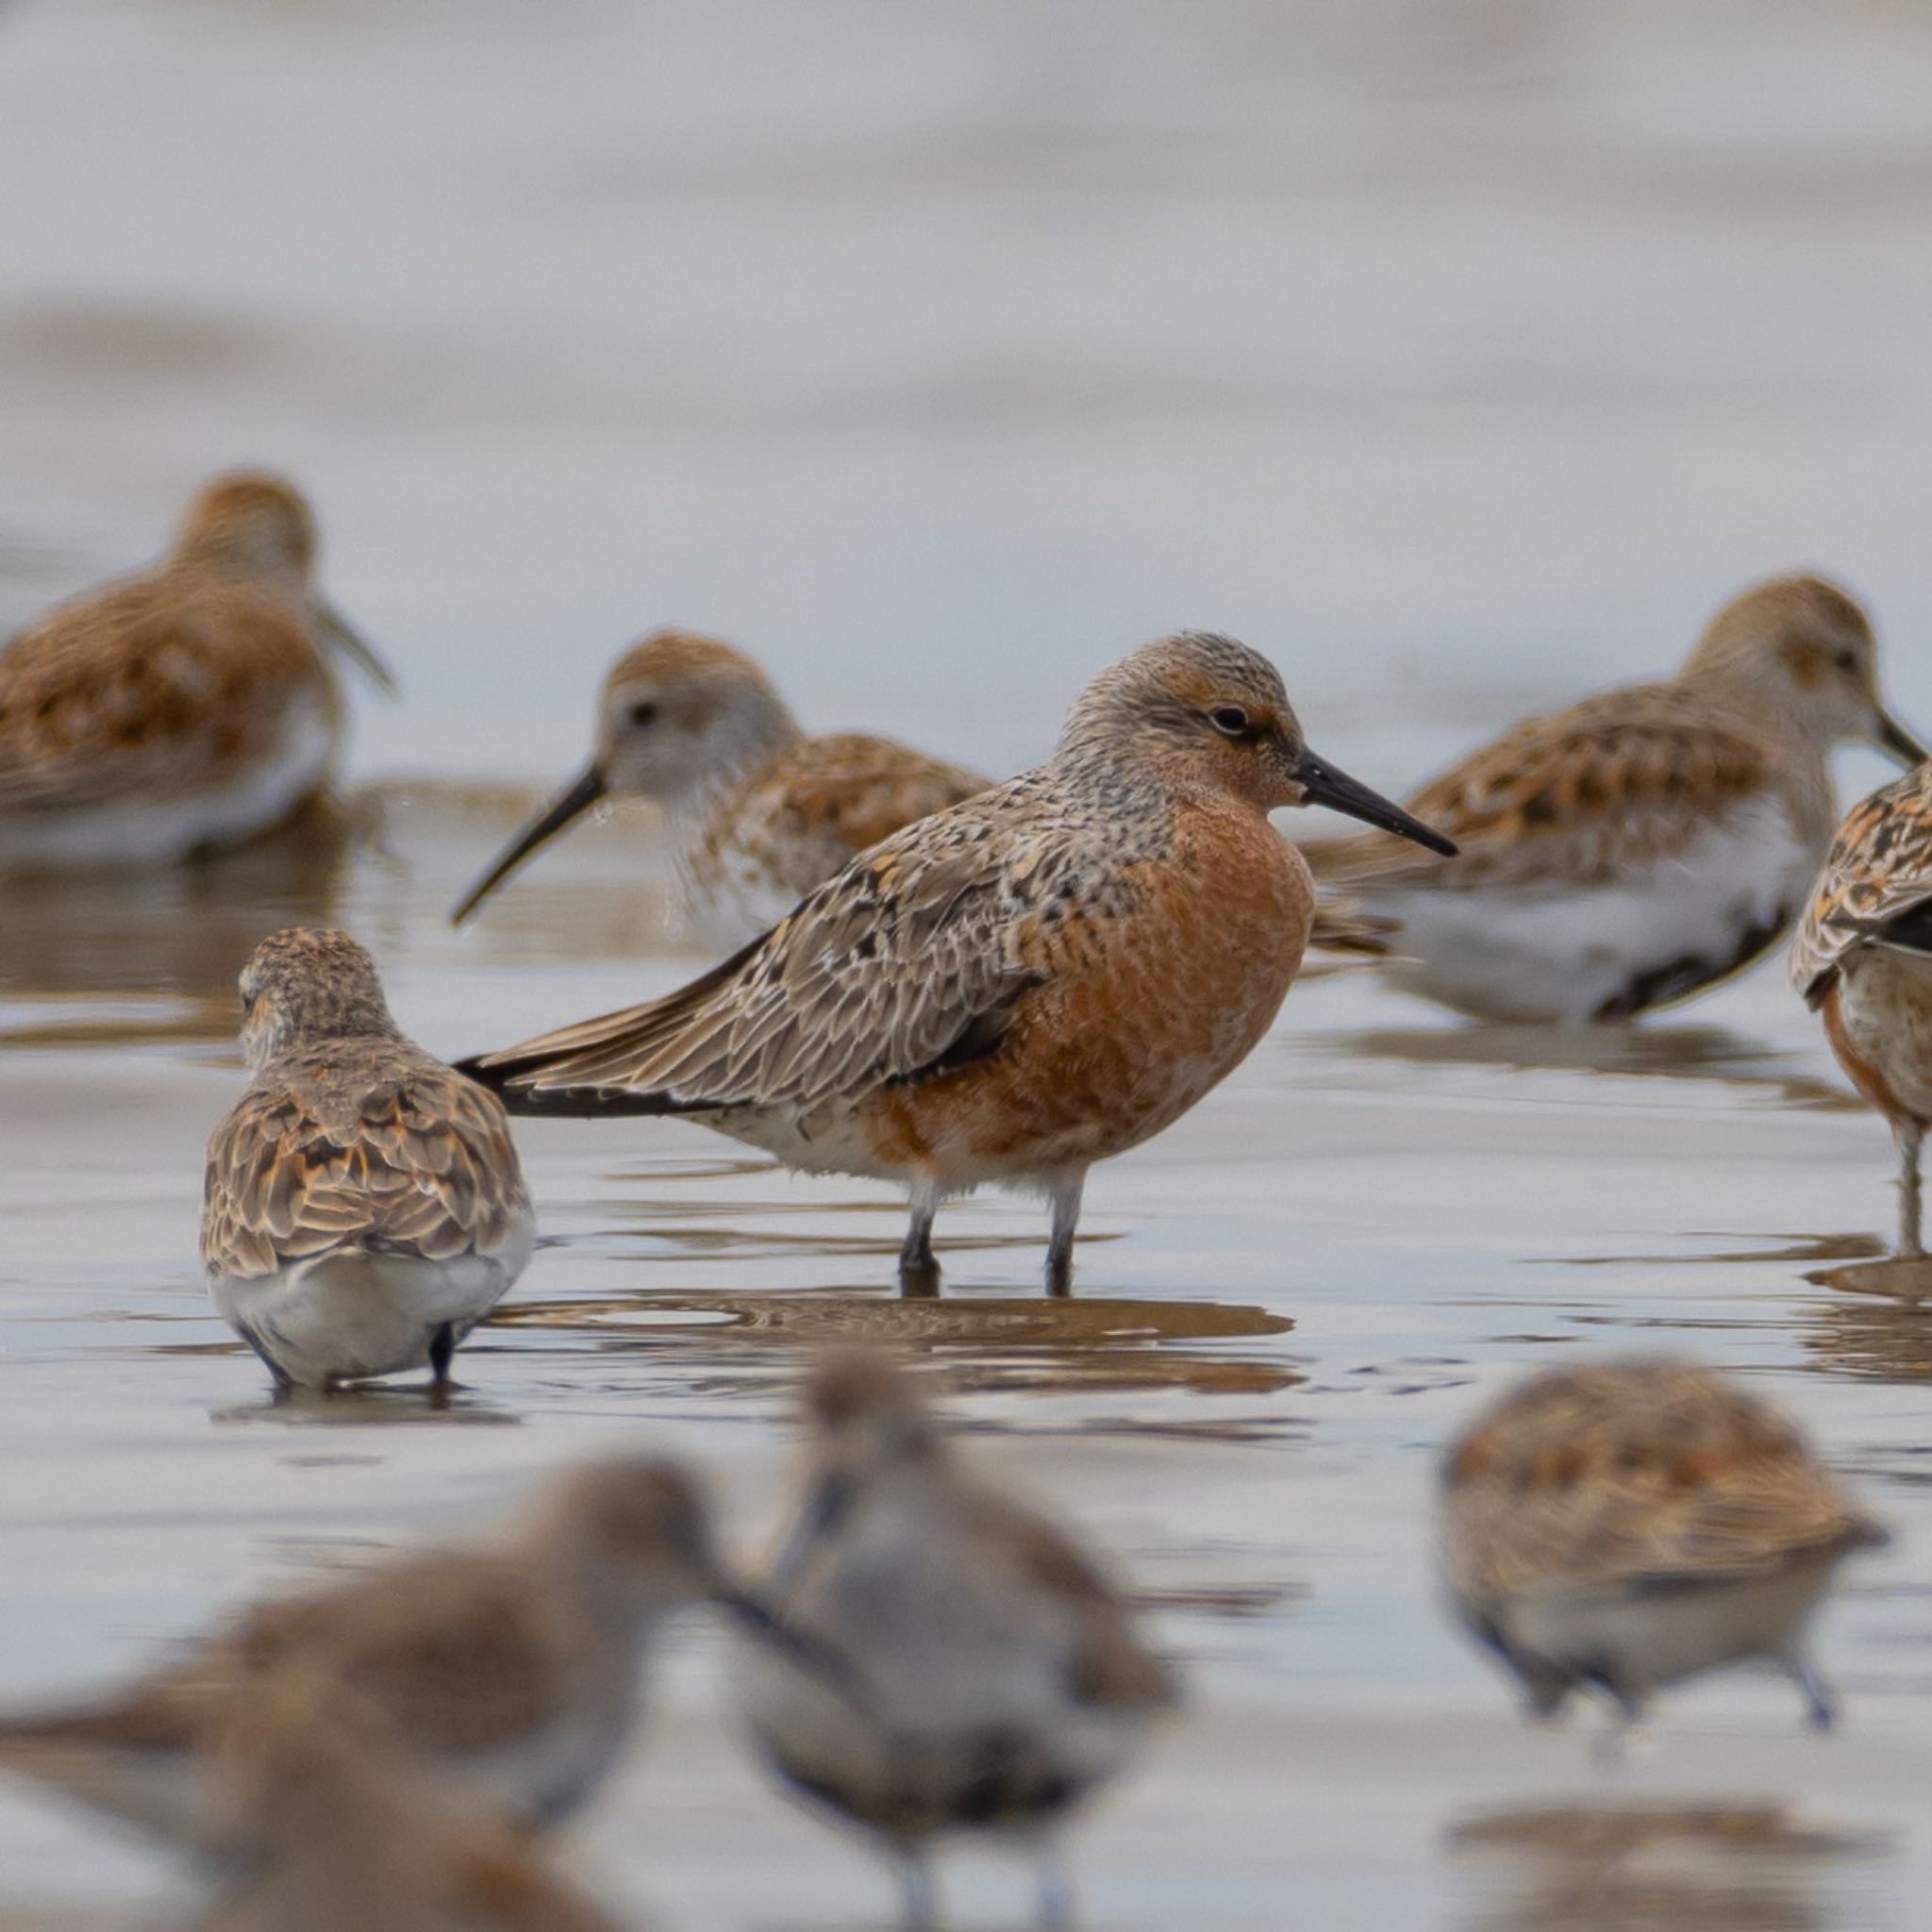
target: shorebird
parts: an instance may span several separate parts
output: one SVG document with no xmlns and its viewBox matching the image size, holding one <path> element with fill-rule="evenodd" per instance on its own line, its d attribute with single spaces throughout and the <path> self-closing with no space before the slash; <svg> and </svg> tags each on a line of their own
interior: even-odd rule
<svg viewBox="0 0 1932 1932">
<path fill-rule="evenodd" d="M 375 1713 L 356 1708 L 326 1683 L 304 1682 L 298 1669 L 288 1681 L 264 1688 L 213 1733 L 210 1779 L 224 1821 L 222 1837 L 236 1846 L 220 1897 L 201 1932 L 613 1932 L 610 1920 L 545 1868 L 526 1838 L 498 1820 L 454 1804 L 407 1754 L 407 1746 Z"/>
<path fill-rule="evenodd" d="M 193 498 L 170 553 L 151 568 L 62 602 L 0 649 L 0 866 L 28 869 L 150 865 L 246 839 L 283 821 L 325 784 L 341 739 L 342 704 L 331 659 L 345 655 L 387 691 L 390 675 L 315 588 L 316 525 L 308 505 L 291 484 L 271 475 L 241 471 L 215 478 Z"/>
<path fill-rule="evenodd" d="M 241 974 L 243 1053 L 254 1078 L 208 1142 L 200 1251 L 221 1313 L 261 1358 L 279 1386 L 325 1387 L 428 1365 L 443 1384 L 456 1345 L 516 1280 L 532 1253 L 536 1224 L 504 1109 L 496 1098 L 405 1038 L 389 1013 L 371 955 L 344 932 L 294 926 L 262 941 Z"/>
<path fill-rule="evenodd" d="M 1810 1007 L 1822 1013 L 1830 1047 L 1860 1093 L 1886 1117 L 1901 1157 L 1901 1217 L 1898 1250 L 1903 1257 L 1922 1257 L 1921 1148 L 1932 1113 L 1932 764 L 1923 766 L 1855 806 L 1840 829 L 1792 947 L 1791 980 Z"/>
<path fill-rule="evenodd" d="M 1779 941 L 1803 908 L 1838 815 L 1827 757 L 1842 741 L 1867 741 L 1909 765 L 1925 754 L 1879 699 L 1873 629 L 1857 602 L 1815 576 L 1788 576 L 1757 585 L 1720 610 L 1674 680 L 1608 691 L 1556 714 L 1524 721 L 1417 793 L 1408 807 L 1453 836 L 1463 856 L 1444 866 L 1386 838 L 1360 835 L 1307 846 L 1315 874 L 1394 923 L 1390 973 L 1394 982 L 1477 1018 L 1574 1024 L 1622 1021 L 1700 991 L 1741 969 Z"/>
<path fill-rule="evenodd" d="M 938 1201 L 994 1182 L 1044 1191 L 1053 1205 L 1047 1284 L 1067 1291 L 1083 1181 L 1090 1164 L 1136 1145 L 1174 1122 L 1239 1064 L 1268 1029 L 1299 966 L 1315 899 L 1306 865 L 1267 820 L 1272 808 L 1319 801 L 1444 852 L 1449 841 L 1310 753 L 1274 666 L 1245 645 L 1193 632 L 1145 645 L 1096 677 L 1078 700 L 1047 764 L 906 827 L 854 859 L 764 936 L 677 993 L 461 1063 L 499 1091 L 514 1113 L 687 1115 L 803 1169 L 905 1180 L 912 1191 L 901 1278 L 922 1291 L 938 1281 L 929 1238 Z"/>
<path fill-rule="evenodd" d="M 685 913 L 724 946 L 737 946 L 776 922 L 798 899 L 839 871 L 854 855 L 917 819 L 988 789 L 991 780 L 885 738 L 861 734 L 807 735 L 760 666 L 729 644 L 682 629 L 664 629 L 648 636 L 619 658 L 605 678 L 598 701 L 593 755 L 585 769 L 505 849 L 450 915 L 457 925 L 542 845 L 605 797 L 641 796 L 657 802 L 668 815 Z"/>
<path fill-rule="evenodd" d="M 1856 1549 L 1884 1543 L 1887 1535 L 1848 1503 L 1790 1424 L 1717 1374 L 1664 1359 L 1641 1358 L 1541 1373 L 1491 1406 L 1451 1448 L 1442 1465 L 1441 1520 L 1444 1565 L 1455 1603 L 1467 1628 L 1515 1673 L 1536 1716 L 1555 1716 L 1576 1688 L 1599 1690 L 1629 1724 L 1640 1720 L 1653 1691 L 1704 1671 L 1757 1659 L 1786 1670 L 1803 1691 L 1813 1725 L 1829 1726 L 1834 1706 L 1805 1648 L 1806 1630 L 1840 1561 Z"/>
<path fill-rule="evenodd" d="M 496 1543 L 442 1547 L 391 1559 L 302 1596 L 254 1607 L 232 1626 L 122 1691 L 76 1707 L 0 1720 L 0 1761 L 180 1843 L 216 1852 L 232 1849 L 232 1828 L 207 1744 L 212 1731 L 292 1671 L 379 1713 L 430 1776 L 455 1798 L 533 1830 L 554 1824 L 582 1805 L 609 1774 L 641 1712 L 642 1655 L 660 1620 L 684 1606 L 712 1599 L 769 1634 L 770 1619 L 725 1577 L 713 1552 L 704 1503 L 687 1474 L 668 1461 L 639 1457 L 591 1463 L 561 1475 Z"/>
<path fill-rule="evenodd" d="M 897 1859 L 906 1882 L 908 1917 L 929 1924 L 933 1902 L 927 1858 L 933 1840 L 957 1830 L 1005 1834 L 1041 1854 L 1042 1917 L 1059 1919 L 1067 1904 L 1051 1850 L 1079 1803 L 1126 1767 L 1152 1722 L 1178 1701 L 1174 1675 L 1141 1641 L 1120 1590 L 1058 1525 L 1017 1505 L 959 1469 L 943 1433 L 908 1377 L 871 1354 L 843 1350 L 823 1359 L 806 1390 L 810 1463 L 799 1520 L 766 1590 L 775 1613 L 804 1640 L 845 1659 L 868 1693 L 863 1702 L 841 1696 L 768 1651 L 745 1655 L 739 1699 L 758 1740 L 789 1786 L 864 1828 Z"/>
</svg>

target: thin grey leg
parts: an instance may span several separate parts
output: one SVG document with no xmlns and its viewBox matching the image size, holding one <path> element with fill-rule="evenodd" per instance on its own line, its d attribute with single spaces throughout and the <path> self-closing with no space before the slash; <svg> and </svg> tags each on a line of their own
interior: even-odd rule
<svg viewBox="0 0 1932 1932">
<path fill-rule="evenodd" d="M 1833 1693 L 1807 1655 L 1798 1652 L 1786 1658 L 1787 1669 L 1807 1703 L 1806 1721 L 1809 1727 L 1822 1733 L 1833 1729 L 1837 1716 L 1837 1704 Z"/>
<path fill-rule="evenodd" d="M 929 1860 L 922 1849 L 908 1847 L 901 1852 L 900 1860 L 905 1924 L 908 1932 L 934 1932 L 939 1924 L 938 1899 Z"/>
<path fill-rule="evenodd" d="M 1084 1170 L 1056 1184 L 1050 1191 L 1051 1227 L 1045 1276 L 1048 1294 L 1065 1297 L 1072 1291 L 1074 1246 L 1081 1208 L 1085 1177 Z"/>
<path fill-rule="evenodd" d="M 910 1220 L 900 1256 L 899 1268 L 901 1293 L 909 1296 L 930 1296 L 938 1293 L 941 1273 L 931 1243 L 931 1233 L 939 1200 L 938 1190 L 930 1182 L 914 1182 L 909 1200 Z"/>
<path fill-rule="evenodd" d="M 1075 1915 L 1075 1895 L 1070 1866 L 1061 1844 L 1057 1839 L 1041 1845 L 1037 1857 L 1037 1919 L 1040 1926 L 1062 1932 L 1074 1925 Z"/>
<path fill-rule="evenodd" d="M 1921 1258 L 1924 1253 L 1923 1242 L 1921 1157 L 1924 1129 L 1913 1123 L 1898 1130 L 1897 1139 L 1901 1158 L 1900 1191 L 1901 1213 L 1898 1253 L 1902 1258 Z"/>
</svg>

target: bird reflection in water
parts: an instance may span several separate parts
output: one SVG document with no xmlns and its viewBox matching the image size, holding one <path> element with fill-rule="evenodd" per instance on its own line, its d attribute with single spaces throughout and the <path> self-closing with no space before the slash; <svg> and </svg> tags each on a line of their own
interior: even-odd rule
<svg viewBox="0 0 1932 1932">
<path fill-rule="evenodd" d="M 1799 1824 L 1777 1804 L 1720 1804 L 1551 1807 L 1483 1812 L 1457 1823 L 1447 1834 L 1446 1853 L 1465 1873 L 1472 1894 L 1457 1932 L 1826 1932 L 1848 1922 L 1831 1895 L 1831 1875 L 1840 1867 L 1883 1857 L 1889 1847 L 1883 1835 Z"/>
</svg>

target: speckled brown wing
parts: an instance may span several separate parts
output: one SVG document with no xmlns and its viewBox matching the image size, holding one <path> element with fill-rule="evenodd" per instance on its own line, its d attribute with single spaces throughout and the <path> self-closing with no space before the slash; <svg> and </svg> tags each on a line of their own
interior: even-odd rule
<svg viewBox="0 0 1932 1932">
<path fill-rule="evenodd" d="M 1790 966 L 1792 984 L 1814 1008 L 1825 998 L 1846 951 L 1932 902 L 1932 763 L 1924 764 L 1868 796 L 1850 810 L 1834 839 L 1813 897 L 1793 941 Z"/>
<path fill-rule="evenodd" d="M 206 1178 L 201 1253 L 210 1274 L 242 1278 L 265 1275 L 291 1262 L 344 1248 L 410 1254 L 436 1260 L 493 1252 L 530 1210 L 505 1109 L 494 1096 L 422 1052 L 398 1042 L 342 1042 L 290 1055 L 264 1072 L 210 1138 Z"/>
<path fill-rule="evenodd" d="M 715 847 L 730 846 L 779 868 L 786 885 L 802 896 L 857 855 L 915 821 L 990 790 L 992 780 L 885 739 L 860 733 L 806 738 L 751 779 L 741 795 L 720 811 L 711 841 Z"/>
<path fill-rule="evenodd" d="M 1424 882 L 1440 889 L 1528 886 L 1549 877 L 1572 886 L 1612 879 L 1680 851 L 1712 818 L 1776 784 L 1774 750 L 1757 732 L 1699 692 L 1659 684 L 1603 693 L 1556 714 L 1525 720 L 1409 798 L 1407 808 L 1457 842 L 1460 856 L 1447 860 L 1382 832 L 1304 844 L 1303 853 L 1322 883 L 1399 886 Z"/>
<path fill-rule="evenodd" d="M 1446 1558 L 1459 1589 L 1478 1602 L 1535 1590 L 1626 1589 L 1755 1577 L 1883 1538 L 1883 1533 L 1851 1507 L 1793 1429 L 1770 1409 L 1705 1372 L 1638 1362 L 1544 1376 L 1504 1402 L 1457 1443 L 1443 1472 Z"/>
<path fill-rule="evenodd" d="M 816 1104 L 885 1084 L 903 1083 L 992 1050 L 1017 1005 L 1051 973 L 1039 930 L 1061 918 L 1059 888 L 1073 862 L 1069 841 L 1058 839 L 1052 781 L 1034 773 L 914 824 L 866 852 L 808 896 L 774 930 L 677 993 L 461 1063 L 462 1069 L 500 1089 L 513 1111 L 675 1112 Z"/>
<path fill-rule="evenodd" d="M 1140 1641 L 1124 1601 L 1087 1555 L 1050 1522 L 986 1494 L 969 1494 L 961 1499 L 968 1523 L 978 1522 L 985 1534 L 975 1544 L 980 1561 L 991 1568 L 1011 1564 L 1028 1594 L 1041 1595 L 1063 1607 L 1069 1639 L 1068 1674 L 1071 1690 L 1083 1704 L 1114 1710 L 1155 1710 L 1176 1703 L 1179 1690 L 1172 1671 Z"/>
<path fill-rule="evenodd" d="M 305 1596 L 260 1605 L 177 1664 L 152 1674 L 124 1698 L 63 1715 L 31 1718 L 0 1732 L 0 1751 L 95 1744 L 168 1751 L 204 1748 L 250 1688 L 292 1671 L 358 1694 L 425 1753 L 484 1752 L 525 1739 L 578 1691 L 584 1637 L 550 1591 L 534 1587 L 508 1557 L 486 1552 L 444 1551 Z"/>
<path fill-rule="evenodd" d="M 399 1564 L 319 1595 L 259 1607 L 210 1653 L 204 1668 L 233 1670 L 242 1680 L 296 1663 L 322 1673 L 384 1713 L 419 1751 L 441 1754 L 484 1753 L 512 1745 L 556 1719 L 581 1694 L 586 1654 L 602 1656 L 572 1616 L 560 1592 L 527 1572 L 515 1553 L 457 1550 Z"/>
<path fill-rule="evenodd" d="M 223 578 L 166 570 L 119 583 L 59 606 L 0 651 L 0 809 L 59 809 L 101 804 L 151 791 L 165 795 L 222 783 L 271 748 L 291 701 L 307 693 L 328 721 L 340 709 L 335 686 L 299 615 L 272 596 Z"/>
</svg>

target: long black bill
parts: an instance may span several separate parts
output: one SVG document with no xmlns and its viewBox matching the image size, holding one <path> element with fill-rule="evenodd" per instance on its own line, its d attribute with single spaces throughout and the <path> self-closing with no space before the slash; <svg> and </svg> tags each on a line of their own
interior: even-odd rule
<svg viewBox="0 0 1932 1932">
<path fill-rule="evenodd" d="M 870 1716 L 875 1714 L 874 1693 L 854 1660 L 792 1627 L 755 1595 L 737 1589 L 722 1591 L 717 1599 L 756 1641 L 781 1655 L 849 1704 Z"/>
<path fill-rule="evenodd" d="M 1928 753 L 1916 737 L 1887 712 L 1880 709 L 1877 720 L 1879 727 L 1875 741 L 1878 747 L 1907 769 L 1914 768 L 1927 758 Z"/>
<path fill-rule="evenodd" d="M 1452 841 L 1396 805 L 1324 761 L 1304 747 L 1292 769 L 1292 775 L 1304 789 L 1304 803 L 1321 805 L 1409 841 L 1445 857 L 1455 857 L 1458 849 Z"/>
<path fill-rule="evenodd" d="M 594 761 L 562 792 L 557 796 L 532 823 L 520 832 L 480 879 L 468 891 L 450 914 L 451 925 L 460 925 L 490 892 L 545 842 L 607 795 L 607 785 L 601 770 Z"/>
<path fill-rule="evenodd" d="M 398 685 L 392 674 L 374 650 L 341 617 L 331 606 L 322 603 L 317 612 L 319 624 L 327 641 L 353 661 L 384 694 L 392 697 L 398 694 Z"/>
</svg>

